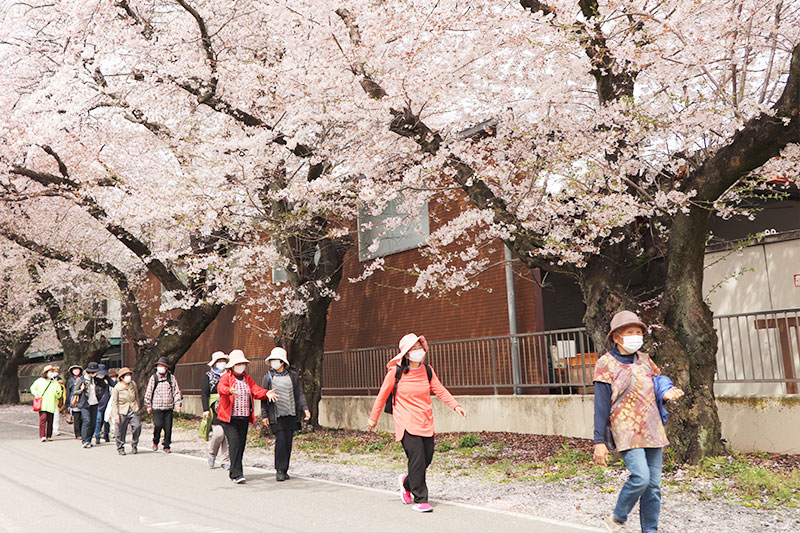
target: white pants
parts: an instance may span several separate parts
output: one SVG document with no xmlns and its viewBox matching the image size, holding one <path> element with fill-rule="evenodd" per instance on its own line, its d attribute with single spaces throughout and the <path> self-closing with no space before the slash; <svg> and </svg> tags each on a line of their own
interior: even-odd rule
<svg viewBox="0 0 800 533">
<path fill-rule="evenodd" d="M 209 456 L 216 460 L 219 452 L 220 458 L 220 464 L 224 463 L 229 464 L 230 462 L 228 445 L 222 426 L 218 424 L 212 424 L 212 432 L 209 441 Z"/>
</svg>

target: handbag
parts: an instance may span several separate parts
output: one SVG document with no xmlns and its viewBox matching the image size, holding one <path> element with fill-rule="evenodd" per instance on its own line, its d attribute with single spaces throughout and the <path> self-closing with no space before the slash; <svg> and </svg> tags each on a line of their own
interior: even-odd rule
<svg viewBox="0 0 800 533">
<path fill-rule="evenodd" d="M 41 396 L 34 397 L 33 402 L 33 410 L 34 412 L 38 412 L 41 410 L 41 406 L 43 398 L 43 396 L 46 392 L 49 387 L 52 383 L 52 381 L 50 381 L 43 392 Z"/>
</svg>

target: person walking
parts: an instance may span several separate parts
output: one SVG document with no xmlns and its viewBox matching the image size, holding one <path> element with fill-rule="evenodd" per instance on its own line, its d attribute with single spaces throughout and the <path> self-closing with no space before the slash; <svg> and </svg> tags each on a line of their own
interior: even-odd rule
<svg viewBox="0 0 800 533">
<path fill-rule="evenodd" d="M 275 460 L 276 480 L 280 482 L 290 478 L 288 471 L 291 456 L 293 436 L 294 432 L 302 427 L 302 420 L 309 420 L 311 416 L 304 393 L 296 372 L 290 369 L 286 350 L 280 347 L 274 347 L 266 361 L 270 366 L 262 381 L 262 388 L 269 390 L 275 390 L 279 400 L 272 402 L 262 399 L 261 406 L 262 418 L 264 425 L 270 428 L 275 438 Z"/>
<path fill-rule="evenodd" d="M 154 374 L 150 377 L 146 391 L 144 400 L 148 413 L 153 415 L 154 432 L 152 449 L 157 452 L 162 430 L 164 435 L 163 442 L 163 453 L 171 453 L 171 441 L 174 412 L 181 412 L 182 394 L 177 380 L 169 370 L 168 361 L 164 356 L 157 360 Z"/>
<path fill-rule="evenodd" d="M 115 441 L 117 449 L 119 455 L 126 455 L 125 444 L 128 425 L 130 426 L 132 435 L 131 454 L 138 454 L 138 444 L 142 426 L 139 411 L 141 405 L 136 384 L 132 379 L 132 371 L 126 367 L 119 369 L 118 376 L 119 380 L 113 388 L 108 408 L 115 423 Z"/>
<path fill-rule="evenodd" d="M 63 378 L 60 374 L 60 369 L 58 365 L 53 365 L 56 375 L 55 380 L 61 390 L 61 395 L 58 399 L 57 406 L 53 419 L 53 435 L 56 436 L 61 435 L 60 429 L 61 415 L 68 406 L 68 397 Z"/>
<path fill-rule="evenodd" d="M 242 461 L 249 424 L 254 422 L 254 399 L 276 401 L 279 397 L 274 391 L 270 391 L 258 386 L 246 371 L 249 361 L 241 350 L 234 350 L 230 353 L 229 360 L 226 366 L 227 370 L 221 377 L 217 387 L 219 398 L 217 413 L 228 443 L 230 458 L 229 478 L 237 484 L 245 483 L 246 479 L 243 474 Z"/>
<path fill-rule="evenodd" d="M 74 386 L 76 382 L 83 375 L 83 369 L 79 364 L 74 364 L 69 367 L 68 372 L 69 377 L 67 380 L 65 387 L 67 394 L 67 408 L 69 417 L 67 422 L 72 421 L 75 439 L 81 439 L 82 426 L 81 411 L 76 405 L 77 399 L 74 395 Z"/>
<path fill-rule="evenodd" d="M 229 450 L 223 428 L 219 421 L 217 414 L 218 398 L 217 386 L 229 360 L 228 356 L 224 352 L 218 351 L 212 354 L 211 361 L 207 364 L 210 368 L 203 376 L 201 387 L 201 400 L 204 420 L 210 418 L 211 434 L 209 441 L 208 460 L 208 468 L 214 468 L 217 457 L 220 456 L 220 465 L 222 469 L 227 469 L 230 463 Z"/>
<path fill-rule="evenodd" d="M 372 408 L 368 422 L 368 430 L 373 430 L 377 424 L 381 411 L 391 407 L 395 430 L 395 440 L 401 442 L 408 459 L 408 473 L 399 478 L 401 498 L 404 504 L 414 503 L 412 510 L 420 512 L 432 512 L 433 508 L 428 504 L 428 491 L 426 483 L 426 470 L 432 460 L 434 452 L 434 429 L 431 391 L 441 400 L 461 416 L 466 418 L 466 412 L 442 384 L 430 365 L 423 363 L 428 351 L 428 345 L 425 337 L 409 333 L 399 341 L 399 353 L 387 363 L 387 373 Z"/>
<path fill-rule="evenodd" d="M 52 440 L 53 430 L 53 422 L 55 414 L 58 410 L 58 402 L 62 395 L 62 390 L 56 379 L 58 374 L 56 369 L 51 365 L 46 365 L 43 369 L 40 377 L 33 382 L 30 387 L 30 391 L 34 398 L 39 398 L 39 436 L 42 442 L 44 442 Z"/>
<path fill-rule="evenodd" d="M 98 405 L 97 419 L 94 430 L 95 444 L 100 445 L 101 435 L 106 442 L 110 442 L 110 423 L 105 421 L 105 412 L 111 396 L 111 392 L 116 384 L 115 380 L 110 377 L 110 373 L 106 370 L 104 365 L 101 364 L 97 376 L 106 382 L 106 391 Z"/>
<path fill-rule="evenodd" d="M 73 387 L 73 401 L 76 408 L 80 409 L 81 415 L 81 432 L 82 444 L 84 448 L 93 448 L 92 439 L 96 422 L 98 405 L 100 400 L 107 390 L 107 385 L 106 381 L 97 377 L 100 368 L 96 362 L 90 362 L 87 366 L 82 377 L 77 380 Z"/>
<path fill-rule="evenodd" d="M 638 500 L 642 533 L 657 533 L 661 501 L 662 449 L 669 444 L 656 400 L 654 377 L 660 375 L 660 370 L 646 353 L 640 352 L 647 327 L 636 314 L 630 311 L 621 311 L 613 316 L 607 338 L 615 346 L 597 361 L 594 375 L 595 395 L 593 460 L 596 464 L 606 466 L 610 443 L 620 452 L 630 475 L 620 491 L 613 513 L 603 520 L 609 532 L 621 532 L 631 510 Z M 680 388 L 672 387 L 662 395 L 664 400 L 676 400 L 684 394 Z"/>
</svg>

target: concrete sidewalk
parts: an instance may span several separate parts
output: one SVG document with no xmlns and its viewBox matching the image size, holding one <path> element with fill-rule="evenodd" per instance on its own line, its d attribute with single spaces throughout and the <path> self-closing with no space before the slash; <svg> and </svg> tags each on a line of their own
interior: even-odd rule
<svg viewBox="0 0 800 533">
<path fill-rule="evenodd" d="M 84 450 L 71 436 L 61 436 L 48 443 L 40 443 L 36 429 L 26 417 L 0 420 L 0 474 L 0 531 L 18 532 L 171 531 L 201 532 L 250 531 L 312 532 L 495 532 L 583 532 L 600 530 L 530 516 L 467 505 L 433 501 L 434 513 L 417 514 L 401 503 L 398 494 L 336 483 L 294 477 L 287 482 L 276 483 L 273 471 L 245 468 L 248 484 L 234 485 L 229 481 L 226 471 L 208 469 L 204 461 L 193 457 L 149 451 L 150 441 L 143 433 L 139 455 L 118 456 L 112 442 Z"/>
</svg>

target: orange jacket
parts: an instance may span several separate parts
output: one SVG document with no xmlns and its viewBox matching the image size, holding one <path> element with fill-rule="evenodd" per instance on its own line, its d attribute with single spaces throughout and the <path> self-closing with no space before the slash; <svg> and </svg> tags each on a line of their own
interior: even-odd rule
<svg viewBox="0 0 800 533">
<path fill-rule="evenodd" d="M 236 379 L 232 371 L 228 370 L 221 377 L 217 386 L 217 390 L 219 397 L 219 403 L 217 409 L 217 418 L 221 421 L 229 423 L 230 421 L 234 397 L 229 393 Z M 254 423 L 254 400 L 259 399 L 266 399 L 267 395 L 267 390 L 257 385 L 250 375 L 245 372 L 244 379 L 251 392 L 250 414 L 249 419 L 250 423 Z"/>
<path fill-rule="evenodd" d="M 396 397 L 393 409 L 393 418 L 395 429 L 395 440 L 400 441 L 407 430 L 411 435 L 424 436 L 434 436 L 433 411 L 431 397 L 431 391 L 441 400 L 454 410 L 460 405 L 441 382 L 431 367 L 432 375 L 430 383 L 423 364 L 419 368 L 411 369 L 402 375 L 398 383 Z M 391 364 L 373 405 L 370 416 L 370 420 L 377 421 L 384 407 L 386 401 L 394 388 L 396 372 L 396 366 Z"/>
</svg>

